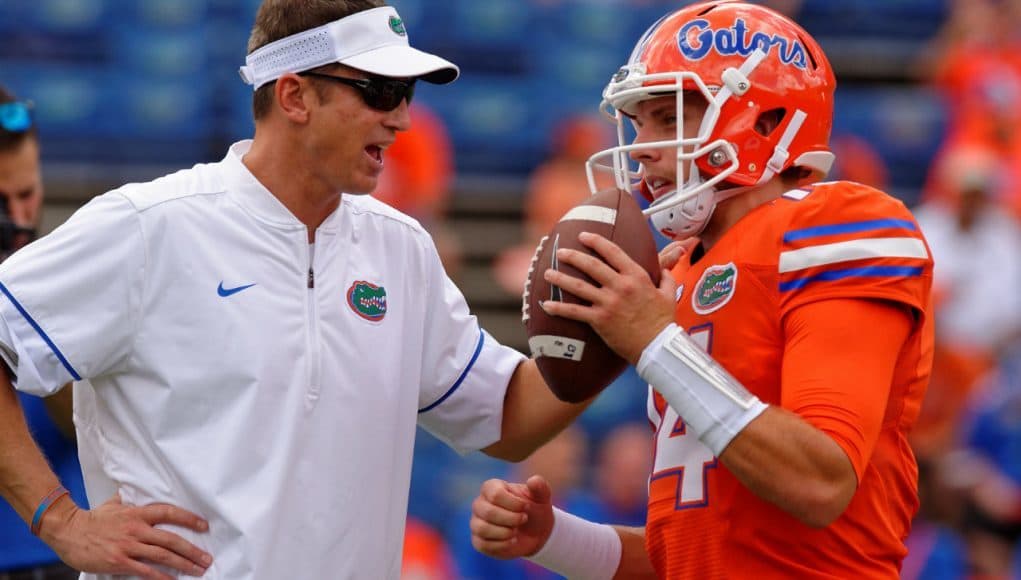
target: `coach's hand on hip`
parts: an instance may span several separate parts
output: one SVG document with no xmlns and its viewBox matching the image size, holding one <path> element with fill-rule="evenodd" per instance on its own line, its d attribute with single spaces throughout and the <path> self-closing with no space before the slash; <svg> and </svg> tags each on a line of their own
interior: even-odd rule
<svg viewBox="0 0 1021 580">
<path fill-rule="evenodd" d="M 157 564 L 191 576 L 202 576 L 213 560 L 210 555 L 176 534 L 156 528 L 160 524 L 176 525 L 198 532 L 208 532 L 208 522 L 188 511 L 168 504 L 153 504 L 137 507 L 124 505 L 116 494 L 112 499 L 90 511 L 79 508 L 71 500 L 58 502 L 44 514 L 39 534 L 67 564 L 78 570 L 97 573 L 126 574 L 154 580 L 172 580 L 173 577 L 154 568 L 151 564 Z"/>
</svg>

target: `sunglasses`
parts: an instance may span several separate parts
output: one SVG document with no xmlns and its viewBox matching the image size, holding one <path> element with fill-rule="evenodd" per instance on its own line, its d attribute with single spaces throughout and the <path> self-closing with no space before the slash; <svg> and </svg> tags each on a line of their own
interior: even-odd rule
<svg viewBox="0 0 1021 580">
<path fill-rule="evenodd" d="M 404 99 L 410 104 L 414 95 L 415 80 L 402 80 L 383 77 L 373 77 L 366 79 L 355 79 L 314 72 L 306 71 L 297 74 L 301 76 L 312 77 L 331 81 L 346 85 L 357 89 L 365 103 L 370 107 L 382 111 L 391 111 L 397 108 Z"/>
<path fill-rule="evenodd" d="M 0 104 L 0 128 L 8 132 L 15 133 L 23 133 L 28 131 L 32 128 L 34 123 L 32 110 L 34 105 L 30 102 L 14 101 Z"/>
</svg>

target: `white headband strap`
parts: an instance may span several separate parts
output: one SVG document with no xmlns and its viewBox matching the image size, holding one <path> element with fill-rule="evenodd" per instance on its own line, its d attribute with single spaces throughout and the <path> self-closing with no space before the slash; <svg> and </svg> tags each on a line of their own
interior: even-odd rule
<svg viewBox="0 0 1021 580">
<path fill-rule="evenodd" d="M 353 60 L 370 66 L 354 67 L 381 74 L 401 69 L 401 63 L 395 62 L 393 56 L 399 51 L 409 53 L 409 59 L 403 64 L 407 70 L 393 76 L 417 77 L 441 70 L 446 71 L 444 83 L 457 76 L 457 67 L 443 59 L 411 48 L 403 22 L 395 9 L 389 5 L 358 12 L 325 25 L 289 36 L 262 47 L 247 56 L 245 65 L 240 68 L 241 77 L 255 89 L 275 80 L 287 72 L 301 72 L 328 64 Z M 378 51 L 378 58 L 366 53 Z M 371 70 L 378 62 L 380 70 Z"/>
</svg>

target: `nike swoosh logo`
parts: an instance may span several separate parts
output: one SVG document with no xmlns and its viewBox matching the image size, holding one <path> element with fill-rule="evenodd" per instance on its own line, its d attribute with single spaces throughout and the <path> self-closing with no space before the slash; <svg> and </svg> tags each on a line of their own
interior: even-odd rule
<svg viewBox="0 0 1021 580">
<path fill-rule="evenodd" d="M 224 297 L 228 297 L 235 294 L 240 292 L 248 288 L 255 286 L 257 284 L 250 284 L 232 288 L 224 288 L 222 280 L 218 287 L 217 291 L 219 296 Z"/>
</svg>

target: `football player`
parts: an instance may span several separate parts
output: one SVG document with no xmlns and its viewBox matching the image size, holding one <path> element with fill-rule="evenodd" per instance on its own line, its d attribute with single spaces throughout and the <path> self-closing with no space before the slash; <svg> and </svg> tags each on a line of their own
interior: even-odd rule
<svg viewBox="0 0 1021 580">
<path fill-rule="evenodd" d="M 650 383 L 648 406 L 656 448 L 645 529 L 598 525 L 552 508 L 549 485 L 539 476 L 522 483 L 487 480 L 474 504 L 471 526 L 475 548 L 497 557 L 526 557 L 571 578 L 898 578 L 912 517 L 917 508 L 916 464 L 906 436 L 917 416 L 930 371 L 933 335 L 930 301 L 933 263 L 921 230 L 904 204 L 883 192 L 852 182 L 822 182 L 834 159 L 828 147 L 836 78 L 817 41 L 790 19 L 764 7 L 741 2 L 713 1 L 689 6 L 666 15 L 646 32 L 603 93 L 603 106 L 617 121 L 620 144 L 589 159 L 590 180 L 599 170 L 613 173 L 618 184 L 652 200 L 647 213 L 658 230 L 674 239 L 698 241 L 656 288 L 644 270 L 609 240 L 587 233 L 579 238 L 606 260 L 561 248 L 558 259 L 579 269 L 596 283 L 549 269 L 546 279 L 592 304 L 546 303 L 547 312 L 589 323 Z"/>
</svg>

